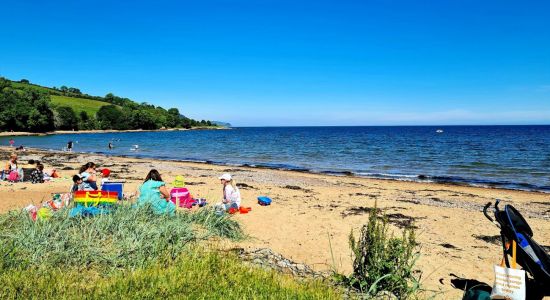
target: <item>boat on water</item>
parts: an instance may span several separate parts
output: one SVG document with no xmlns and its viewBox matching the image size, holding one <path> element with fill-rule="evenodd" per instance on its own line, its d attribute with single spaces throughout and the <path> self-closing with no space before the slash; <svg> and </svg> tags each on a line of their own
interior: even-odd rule
<svg viewBox="0 0 550 300">
<path fill-rule="evenodd" d="M 437 128 L 436 133 L 442 133 L 445 132 L 441 129 L 438 129 Z"/>
</svg>

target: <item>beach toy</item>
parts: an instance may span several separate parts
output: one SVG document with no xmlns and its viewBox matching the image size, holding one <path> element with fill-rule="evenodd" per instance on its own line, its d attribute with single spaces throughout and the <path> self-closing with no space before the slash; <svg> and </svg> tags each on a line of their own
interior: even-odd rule
<svg viewBox="0 0 550 300">
<path fill-rule="evenodd" d="M 40 219 L 47 220 L 51 218 L 52 214 L 51 210 L 47 208 L 43 207 L 39 209 L 38 208 L 37 215 L 37 219 Z"/>
<path fill-rule="evenodd" d="M 240 210 L 234 207 L 230 207 L 232 208 L 229 208 L 228 213 L 230 214 L 234 214 L 238 212 Z"/>
<path fill-rule="evenodd" d="M 90 206 L 107 205 L 111 205 L 116 203 L 118 199 L 118 192 L 104 191 L 76 191 L 74 197 L 74 201 L 76 205 Z"/>
<path fill-rule="evenodd" d="M 258 200 L 258 204 L 262 206 L 267 206 L 271 204 L 272 200 L 268 197 L 264 196 L 261 196 L 257 198 Z"/>
<path fill-rule="evenodd" d="M 253 209 L 250 207 L 242 207 L 242 205 L 239 209 L 240 214 L 246 214 Z"/>
<path fill-rule="evenodd" d="M 195 201 L 195 205 L 198 205 L 199 207 L 203 207 L 208 204 L 207 203 L 207 202 L 205 198 L 198 198 L 196 199 L 192 199 Z"/>
</svg>

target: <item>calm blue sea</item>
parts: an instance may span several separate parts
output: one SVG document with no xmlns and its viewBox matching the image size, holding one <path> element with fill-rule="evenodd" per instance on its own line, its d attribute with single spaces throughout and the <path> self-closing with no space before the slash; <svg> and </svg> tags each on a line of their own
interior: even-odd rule
<svg viewBox="0 0 550 300">
<path fill-rule="evenodd" d="M 207 162 L 219 164 L 260 166 L 344 175 L 353 174 L 359 176 L 425 181 L 448 182 L 550 192 L 550 126 L 397 126 L 393 127 L 293 127 L 237 128 L 230 130 L 81 134 L 60 135 L 36 137 L 15 137 L 16 144 L 45 149 L 61 150 L 70 139 L 75 142 L 74 150 L 78 152 L 105 153 L 115 155 Z M 0 138 L 0 144 L 7 145 L 9 138 Z M 107 147 L 111 140 L 115 147 L 111 152 Z M 138 150 L 132 150 L 134 145 L 139 145 Z M 444 133 L 436 133 L 441 128 Z"/>
</svg>

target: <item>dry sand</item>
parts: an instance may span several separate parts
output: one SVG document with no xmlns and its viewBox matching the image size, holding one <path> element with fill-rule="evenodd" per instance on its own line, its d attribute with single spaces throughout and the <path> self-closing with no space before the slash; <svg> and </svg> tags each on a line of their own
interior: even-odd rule
<svg viewBox="0 0 550 300">
<path fill-rule="evenodd" d="M 307 264 L 320 271 L 334 269 L 345 274 L 351 271 L 351 261 L 348 239 L 351 230 L 355 232 L 367 221 L 368 209 L 375 205 L 386 210 L 394 231 L 398 234 L 403 226 L 413 224 L 417 229 L 421 252 L 417 267 L 422 273 L 423 287 L 436 293 L 438 299 L 458 299 L 462 293 L 450 285 L 451 274 L 492 284 L 493 276 L 492 266 L 500 260 L 501 249 L 498 241 L 491 242 L 498 234 L 498 229 L 485 218 L 481 211 L 484 204 L 497 198 L 515 206 L 525 216 L 535 232 L 534 238 L 542 245 L 550 245 L 550 194 L 430 183 L 421 183 L 348 177 L 341 177 L 254 168 L 219 166 L 204 164 L 102 156 L 85 154 L 52 153 L 32 150 L 20 153 L 20 163 L 32 159 L 39 159 L 49 167 L 56 167 L 64 177 L 53 182 L 42 184 L 0 182 L 0 212 L 22 208 L 31 203 L 37 204 L 54 192 L 66 192 L 71 186 L 70 177 L 76 173 L 75 169 L 89 160 L 112 170 L 113 177 L 127 180 L 124 192 L 129 193 L 136 190 L 150 168 L 158 169 L 166 182 L 171 182 L 175 176 L 180 174 L 186 176 L 187 186 L 195 197 L 206 197 L 211 205 L 221 198 L 221 185 L 216 177 L 225 172 L 233 174 L 238 183 L 247 184 L 241 187 L 243 205 L 253 207 L 249 214 L 235 215 L 251 238 L 230 247 L 257 248 L 269 248 L 293 260 Z M 256 197 L 264 194 L 274 199 L 271 206 L 263 207 L 256 204 Z M 9 147 L 0 147 L 0 157 L 7 158 Z"/>
</svg>

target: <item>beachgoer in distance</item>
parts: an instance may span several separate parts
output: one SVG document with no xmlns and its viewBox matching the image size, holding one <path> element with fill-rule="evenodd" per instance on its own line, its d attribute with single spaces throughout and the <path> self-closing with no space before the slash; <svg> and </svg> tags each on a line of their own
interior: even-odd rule
<svg viewBox="0 0 550 300">
<path fill-rule="evenodd" d="M 81 167 L 79 171 L 79 176 L 82 178 L 85 189 L 86 190 L 98 190 L 98 189 L 97 185 L 96 166 L 93 162 L 89 162 Z"/>
<path fill-rule="evenodd" d="M 3 179 L 10 179 L 10 181 L 18 181 L 22 180 L 23 176 L 23 172 L 22 168 L 19 168 L 18 165 L 17 158 L 18 158 L 17 154 L 13 153 L 10 156 L 10 157 L 3 170 Z M 11 173 L 15 173 L 12 176 Z"/>
<path fill-rule="evenodd" d="M 73 141 L 69 141 L 67 144 L 67 151 L 72 152 L 73 145 Z"/>
<path fill-rule="evenodd" d="M 113 144 L 110 142 L 109 141 L 108 148 L 110 150 L 114 149 L 113 148 Z"/>
<path fill-rule="evenodd" d="M 40 183 L 44 183 L 44 174 L 43 169 L 44 171 L 44 167 L 42 164 L 38 163 L 36 166 L 36 167 L 32 172 L 30 177 L 33 184 Z"/>
<path fill-rule="evenodd" d="M 43 171 L 44 175 L 44 179 L 47 180 L 51 180 L 53 178 L 59 178 L 60 176 L 56 169 L 54 168 L 50 168 L 52 169 L 46 169 Z"/>
<path fill-rule="evenodd" d="M 12 138 L 10 138 L 9 143 L 10 147 L 13 147 L 15 142 L 14 141 Z"/>
<path fill-rule="evenodd" d="M 162 180 L 160 173 L 157 170 L 153 169 L 147 174 L 143 184 L 139 187 L 139 196 L 137 202 L 137 206 L 150 205 L 153 210 L 156 214 L 165 214 L 163 213 L 173 214 L 176 208 L 174 204 L 170 200 L 170 194 L 167 190 L 165 184 Z"/>
<path fill-rule="evenodd" d="M 194 202 L 191 195 L 189 191 L 185 186 L 184 177 L 181 175 L 177 175 L 172 183 L 173 187 L 170 191 L 170 196 L 171 200 L 177 207 L 181 207 L 192 208 Z"/>
<path fill-rule="evenodd" d="M 231 175 L 226 173 L 219 177 L 220 181 L 223 186 L 223 198 L 222 203 L 224 210 L 228 210 L 231 208 L 239 209 L 241 204 L 241 197 L 240 192 L 236 184 Z"/>
</svg>

